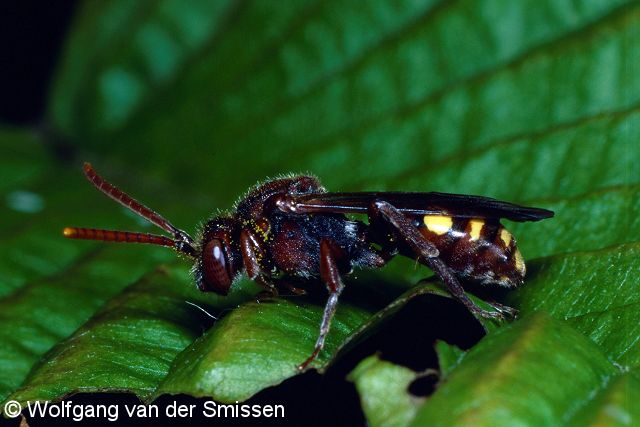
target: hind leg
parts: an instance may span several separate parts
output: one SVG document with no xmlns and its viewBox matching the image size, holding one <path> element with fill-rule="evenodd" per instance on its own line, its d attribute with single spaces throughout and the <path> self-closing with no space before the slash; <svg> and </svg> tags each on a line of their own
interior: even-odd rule
<svg viewBox="0 0 640 427">
<path fill-rule="evenodd" d="M 417 227 L 413 225 L 410 219 L 388 202 L 382 201 L 374 201 L 370 207 L 368 214 L 372 222 L 382 220 L 391 226 L 397 234 L 412 250 L 420 262 L 428 266 L 443 281 L 451 295 L 464 305 L 469 310 L 473 313 L 486 318 L 504 318 L 503 313 L 508 310 L 499 309 L 495 312 L 485 310 L 478 306 L 466 295 L 462 286 L 453 272 L 439 257 L 439 250 L 423 236 Z"/>
</svg>

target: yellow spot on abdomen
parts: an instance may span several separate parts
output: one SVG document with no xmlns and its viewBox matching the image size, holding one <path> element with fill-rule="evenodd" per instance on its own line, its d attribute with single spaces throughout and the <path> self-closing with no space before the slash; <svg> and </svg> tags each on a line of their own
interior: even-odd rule
<svg viewBox="0 0 640 427">
<path fill-rule="evenodd" d="M 482 229 L 484 225 L 484 221 L 480 219 L 471 219 L 469 222 L 470 228 L 470 232 L 469 232 L 471 241 L 472 240 L 477 240 L 480 238 Z"/>
<path fill-rule="evenodd" d="M 515 251 L 514 255 L 515 261 L 515 267 L 522 277 L 524 277 L 526 272 L 526 268 L 524 260 L 520 251 L 516 248 Z"/>
<path fill-rule="evenodd" d="M 425 215 L 423 219 L 424 223 L 428 230 L 438 235 L 442 235 L 447 233 L 451 228 L 453 224 L 452 218 L 450 216 L 440 215 Z"/>
<path fill-rule="evenodd" d="M 508 231 L 506 229 L 502 228 L 500 232 L 500 239 L 504 242 L 505 246 L 505 247 L 509 247 L 510 243 L 512 239 L 512 234 Z"/>
</svg>

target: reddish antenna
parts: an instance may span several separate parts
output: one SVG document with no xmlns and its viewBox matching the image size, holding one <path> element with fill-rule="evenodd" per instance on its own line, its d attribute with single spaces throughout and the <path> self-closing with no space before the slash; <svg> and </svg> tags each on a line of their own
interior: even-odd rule
<svg viewBox="0 0 640 427">
<path fill-rule="evenodd" d="M 93 168 L 90 163 L 85 162 L 83 168 L 84 173 L 87 178 L 96 188 L 109 197 L 160 228 L 173 235 L 173 239 L 161 235 L 114 230 L 105 230 L 89 228 L 65 227 L 62 234 L 68 238 L 116 242 L 152 244 L 171 247 L 189 256 L 194 257 L 196 253 L 193 240 L 187 233 L 177 228 L 162 216 L 136 200 L 101 177 Z"/>
</svg>

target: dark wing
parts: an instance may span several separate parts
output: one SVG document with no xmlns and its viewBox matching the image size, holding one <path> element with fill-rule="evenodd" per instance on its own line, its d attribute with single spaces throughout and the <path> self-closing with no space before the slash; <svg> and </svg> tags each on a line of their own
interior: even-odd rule
<svg viewBox="0 0 640 427">
<path fill-rule="evenodd" d="M 294 197 L 297 212 L 316 213 L 366 213 L 369 206 L 375 200 L 385 201 L 391 204 L 402 212 L 414 215 L 433 215 L 444 214 L 458 217 L 475 218 L 504 218 L 514 221 L 535 221 L 552 217 L 554 212 L 539 208 L 526 207 L 486 197 L 432 192 L 427 193 L 413 192 L 356 192 L 352 193 L 333 193 L 309 194 Z"/>
</svg>

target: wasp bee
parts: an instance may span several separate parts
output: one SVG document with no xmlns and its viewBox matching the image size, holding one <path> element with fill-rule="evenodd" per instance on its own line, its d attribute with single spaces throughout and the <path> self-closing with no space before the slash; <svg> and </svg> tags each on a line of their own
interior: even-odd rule
<svg viewBox="0 0 640 427">
<path fill-rule="evenodd" d="M 97 174 L 90 164 L 85 163 L 84 172 L 89 181 L 100 191 L 168 233 L 171 237 L 147 233 L 68 227 L 62 232 L 69 238 L 162 245 L 170 247 L 192 259 L 195 283 L 201 291 L 226 295 L 237 278 L 244 274 L 261 285 L 273 295 L 277 295 L 278 277 L 293 276 L 304 278 L 320 277 L 329 292 L 315 346 L 309 357 L 298 366 L 304 370 L 316 357 L 323 348 L 340 295 L 344 288 L 342 277 L 356 268 L 380 268 L 397 255 L 409 257 L 430 268 L 444 283 L 451 294 L 471 311 L 484 317 L 501 317 L 511 309 L 497 305 L 498 311 L 486 311 L 474 304 L 465 294 L 460 280 L 514 287 L 522 284 L 526 270 L 525 263 L 513 236 L 499 221 L 503 218 L 514 221 L 536 221 L 554 216 L 553 212 L 545 209 L 525 207 L 485 197 L 431 192 L 359 192 L 343 193 L 327 192 L 316 177 L 301 175 L 270 180 L 251 189 L 235 206 L 232 212 L 209 219 L 197 239 L 172 225 L 169 221 L 114 186 Z M 346 214 L 366 214 L 367 222 L 350 219 Z"/>
</svg>

